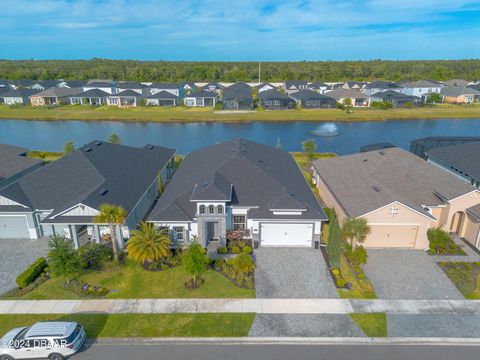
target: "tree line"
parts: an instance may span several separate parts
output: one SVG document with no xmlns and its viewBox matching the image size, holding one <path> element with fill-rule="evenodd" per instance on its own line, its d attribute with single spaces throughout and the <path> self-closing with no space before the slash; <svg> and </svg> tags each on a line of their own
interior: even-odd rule
<svg viewBox="0 0 480 360">
<path fill-rule="evenodd" d="M 41 80 L 56 79 L 72 80 L 105 79 L 141 81 L 155 81 L 174 82 L 191 81 L 200 82 L 215 81 L 232 82 L 236 81 L 257 82 L 259 62 L 206 62 L 111 60 L 95 58 L 90 60 L 0 60 L 0 79 L 18 80 L 23 79 Z M 418 60 L 396 61 L 377 60 L 365 61 L 311 61 L 289 62 L 261 62 L 261 81 L 282 82 L 286 79 L 317 81 L 344 81 L 348 80 L 365 81 L 377 79 L 387 79 L 392 81 L 427 79 L 440 81 L 457 78 L 472 80 L 480 79 L 480 60 L 471 59 L 467 60 Z"/>
</svg>

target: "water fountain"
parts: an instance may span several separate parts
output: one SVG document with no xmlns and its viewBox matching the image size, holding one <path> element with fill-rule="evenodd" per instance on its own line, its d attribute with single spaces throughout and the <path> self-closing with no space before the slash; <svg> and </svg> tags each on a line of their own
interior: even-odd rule
<svg viewBox="0 0 480 360">
<path fill-rule="evenodd" d="M 333 136 L 337 136 L 339 135 L 339 131 L 337 125 L 334 123 L 326 123 L 319 126 L 315 129 L 311 131 L 311 133 L 317 136 L 326 137 Z"/>
</svg>

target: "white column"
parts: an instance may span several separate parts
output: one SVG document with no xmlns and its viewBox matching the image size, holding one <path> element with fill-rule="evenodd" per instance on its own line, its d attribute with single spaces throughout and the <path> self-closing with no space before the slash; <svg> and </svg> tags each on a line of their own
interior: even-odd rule
<svg viewBox="0 0 480 360">
<path fill-rule="evenodd" d="M 77 235 L 76 226 L 74 225 L 69 225 L 69 228 L 71 236 L 73 240 L 75 249 L 78 249 L 79 247 L 78 237 Z"/>
<path fill-rule="evenodd" d="M 101 240 L 100 236 L 99 227 L 98 225 L 94 225 L 94 234 L 96 243 L 100 244 L 100 238 Z"/>
</svg>

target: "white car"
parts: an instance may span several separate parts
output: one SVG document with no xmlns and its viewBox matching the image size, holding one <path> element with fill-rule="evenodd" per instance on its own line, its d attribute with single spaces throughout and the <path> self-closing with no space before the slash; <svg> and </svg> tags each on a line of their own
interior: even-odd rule
<svg viewBox="0 0 480 360">
<path fill-rule="evenodd" d="M 26 327 L 16 328 L 8 332 L 0 341 L 0 360 L 29 359 L 41 359 L 62 360 L 78 352 L 85 342 L 86 338 L 86 334 L 82 326 L 75 322 L 39 322 L 30 327 Z"/>
</svg>

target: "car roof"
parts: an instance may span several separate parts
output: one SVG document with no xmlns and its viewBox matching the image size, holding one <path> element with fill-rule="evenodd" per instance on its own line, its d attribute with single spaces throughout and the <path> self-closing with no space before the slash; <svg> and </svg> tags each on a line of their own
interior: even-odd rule
<svg viewBox="0 0 480 360">
<path fill-rule="evenodd" d="M 26 333 L 24 338 L 39 337 L 45 336 L 52 337 L 65 337 L 71 333 L 76 328 L 77 324 L 76 322 L 57 322 L 54 321 L 50 322 L 39 322 L 30 327 Z"/>
</svg>

